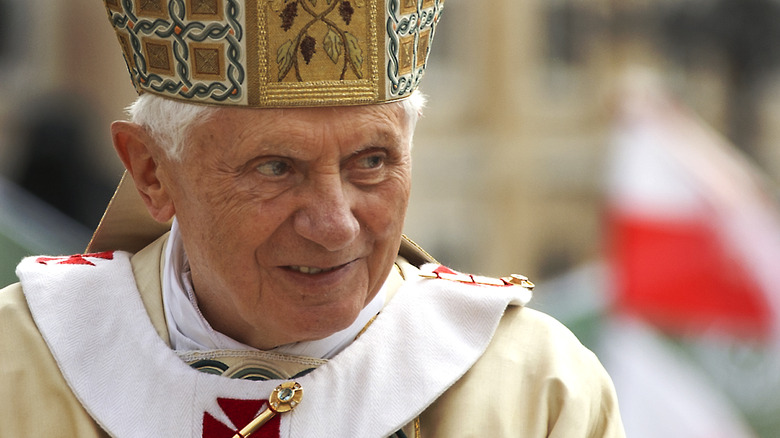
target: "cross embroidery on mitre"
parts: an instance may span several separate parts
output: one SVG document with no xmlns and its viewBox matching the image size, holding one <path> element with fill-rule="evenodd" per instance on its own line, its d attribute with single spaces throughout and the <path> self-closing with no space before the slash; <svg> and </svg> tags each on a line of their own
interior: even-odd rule
<svg viewBox="0 0 780 438">
<path fill-rule="evenodd" d="M 92 261 L 106 260 L 113 260 L 114 252 L 112 251 L 106 251 L 106 252 L 87 254 L 79 254 L 61 257 L 38 257 L 36 260 L 37 263 L 45 265 L 81 265 L 96 266 Z M 94 259 L 91 261 L 88 259 Z"/>
<path fill-rule="evenodd" d="M 249 423 L 263 410 L 267 407 L 267 400 L 243 400 L 223 398 L 218 398 L 217 402 L 234 426 L 229 426 L 221 422 L 208 412 L 205 412 L 203 418 L 203 429 L 202 438 L 232 438 L 245 426 Z M 275 416 L 259 430 L 252 434 L 252 438 L 279 438 L 280 434 L 280 418 Z"/>
</svg>

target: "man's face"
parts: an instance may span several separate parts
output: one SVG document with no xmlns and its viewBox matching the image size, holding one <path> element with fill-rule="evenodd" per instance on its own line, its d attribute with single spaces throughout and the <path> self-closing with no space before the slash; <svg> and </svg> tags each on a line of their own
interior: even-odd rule
<svg viewBox="0 0 780 438">
<path fill-rule="evenodd" d="M 263 349 L 292 342 L 323 338 L 350 325 L 364 306 L 376 295 L 391 269 L 400 243 L 403 221 L 410 192 L 410 134 L 401 104 L 387 104 L 355 107 L 264 110 L 226 108 L 191 130 L 181 162 L 162 159 L 157 173 L 173 204 L 191 266 L 193 283 L 202 313 L 214 328 L 242 342 Z"/>
</svg>

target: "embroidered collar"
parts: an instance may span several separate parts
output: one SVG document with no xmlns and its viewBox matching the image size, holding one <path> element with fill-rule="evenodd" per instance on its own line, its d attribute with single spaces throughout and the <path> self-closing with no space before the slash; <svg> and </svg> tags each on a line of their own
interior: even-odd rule
<svg viewBox="0 0 780 438">
<path fill-rule="evenodd" d="M 229 404 L 262 409 L 270 392 L 281 382 L 235 380 L 200 372 L 187 366 L 159 337 L 147 314 L 136 287 L 128 253 L 116 252 L 73 258 L 26 258 L 17 269 L 32 315 L 68 384 L 93 418 L 113 436 L 176 436 L 209 437 L 204 428 L 208 417 L 230 429 L 244 426 L 224 410 Z M 437 279 L 409 278 L 367 331 L 341 353 L 308 374 L 297 379 L 306 392 L 305 400 L 293 411 L 279 417 L 278 437 L 338 436 L 386 437 L 410 422 L 463 375 L 484 352 L 508 304 L 525 304 L 531 293 L 522 287 L 491 287 Z"/>
</svg>

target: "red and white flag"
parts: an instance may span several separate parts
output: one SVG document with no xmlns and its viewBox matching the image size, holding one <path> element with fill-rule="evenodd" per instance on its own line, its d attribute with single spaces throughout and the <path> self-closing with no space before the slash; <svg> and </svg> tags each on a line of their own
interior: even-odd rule
<svg viewBox="0 0 780 438">
<path fill-rule="evenodd" d="M 614 276 L 616 310 L 641 318 L 660 328 L 677 333 L 697 334 L 714 332 L 763 339 L 780 334 L 780 212 L 766 181 L 726 140 L 689 112 L 660 92 L 657 86 L 628 93 L 621 106 L 614 138 L 614 151 L 608 186 L 608 214 L 609 254 Z"/>
</svg>

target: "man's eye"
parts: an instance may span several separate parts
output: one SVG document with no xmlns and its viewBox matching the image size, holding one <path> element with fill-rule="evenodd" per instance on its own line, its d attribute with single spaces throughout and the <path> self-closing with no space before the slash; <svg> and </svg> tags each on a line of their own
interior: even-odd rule
<svg viewBox="0 0 780 438">
<path fill-rule="evenodd" d="M 375 169 L 381 167 L 384 162 L 384 156 L 380 155 L 372 155 L 361 158 L 359 161 L 360 168 L 367 169 Z"/>
<path fill-rule="evenodd" d="M 259 173 L 265 176 L 272 177 L 277 177 L 285 175 L 291 171 L 291 166 L 288 162 L 280 160 L 272 160 L 274 161 L 269 161 L 259 164 L 256 168 Z"/>
</svg>

